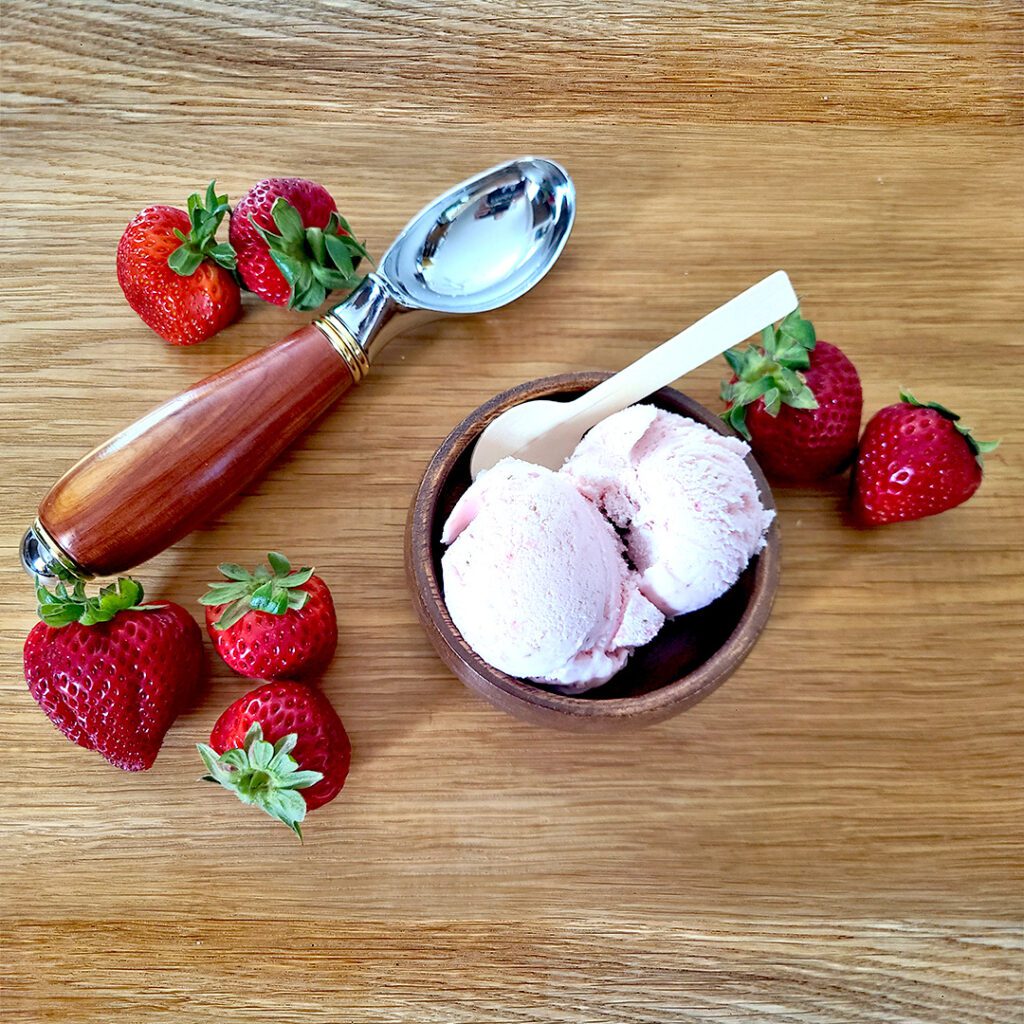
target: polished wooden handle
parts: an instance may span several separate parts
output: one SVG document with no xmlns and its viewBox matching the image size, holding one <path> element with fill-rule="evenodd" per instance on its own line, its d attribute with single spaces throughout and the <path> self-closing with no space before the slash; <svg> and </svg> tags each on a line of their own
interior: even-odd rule
<svg viewBox="0 0 1024 1024">
<path fill-rule="evenodd" d="M 59 547 L 90 575 L 111 575 L 125 571 L 158 554 L 209 518 L 260 473 L 354 383 L 346 363 L 321 330 L 311 324 L 273 345 L 209 377 L 172 398 L 88 454 L 53 486 L 40 506 L 39 521 Z"/>
</svg>

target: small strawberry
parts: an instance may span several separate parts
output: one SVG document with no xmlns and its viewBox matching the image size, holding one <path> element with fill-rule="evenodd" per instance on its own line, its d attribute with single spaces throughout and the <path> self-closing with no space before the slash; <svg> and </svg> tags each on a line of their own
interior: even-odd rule
<svg viewBox="0 0 1024 1024">
<path fill-rule="evenodd" d="M 293 573 L 289 561 L 280 553 L 272 552 L 267 556 L 271 568 L 261 565 L 252 573 L 233 563 L 223 563 L 218 568 L 229 581 L 210 584 L 210 590 L 199 600 L 206 607 L 207 630 L 221 658 L 240 675 L 263 679 L 305 679 L 319 675 L 331 661 L 337 645 L 337 622 L 332 597 L 326 584 L 308 566 Z"/>
<path fill-rule="evenodd" d="M 70 590 L 61 582 L 52 593 L 40 584 L 37 591 L 41 621 L 30 631 L 24 646 L 24 669 L 29 691 L 56 727 L 76 744 L 98 752 L 110 763 L 129 772 L 151 768 L 169 727 L 195 694 L 201 678 L 202 644 L 200 628 L 182 606 L 170 603 L 154 606 L 142 605 L 143 587 L 132 578 L 123 578 L 87 599 L 81 580 Z"/>
<path fill-rule="evenodd" d="M 204 198 L 197 192 L 188 198 L 188 213 L 178 208 L 159 205 L 145 208 L 128 223 L 117 249 L 117 279 L 129 305 L 148 326 L 173 345 L 191 345 L 208 338 L 234 321 L 240 313 L 240 289 L 233 275 L 235 257 L 229 245 L 216 243 L 214 235 L 228 208 L 226 195 L 217 196 L 212 181 Z"/>
<path fill-rule="evenodd" d="M 369 259 L 367 251 L 354 237 L 348 222 L 339 214 L 334 200 L 323 186 L 301 178 L 269 178 L 255 184 L 236 205 L 231 214 L 229 239 L 237 254 L 238 269 L 245 286 L 265 301 L 298 310 L 318 309 L 331 290 L 352 291 L 363 278 L 355 272 L 362 257 Z"/>
<path fill-rule="evenodd" d="M 204 780 L 218 783 L 236 794 L 243 803 L 253 804 L 289 826 L 301 838 L 300 824 L 307 813 L 333 800 L 342 789 L 349 769 L 351 748 L 344 726 L 324 694 L 298 682 L 272 682 L 254 689 L 229 706 L 217 720 L 210 735 L 210 745 L 196 745 L 209 773 Z"/>
<path fill-rule="evenodd" d="M 937 514 L 967 501 L 980 485 L 983 473 L 982 455 L 996 449 L 999 442 L 977 441 L 956 414 L 939 404 L 918 402 L 909 392 L 900 390 L 900 402 L 883 408 L 872 417 L 865 428 L 851 482 L 851 504 L 854 517 L 862 525 L 875 526 L 893 522 L 918 519 Z"/>
<path fill-rule="evenodd" d="M 728 404 L 724 419 L 749 441 L 759 465 L 771 479 L 796 483 L 814 482 L 842 471 L 851 461 L 855 452 L 862 408 L 862 390 L 856 368 L 837 346 L 816 339 L 812 323 L 802 318 L 798 309 L 783 319 L 778 326 L 764 328 L 761 346 L 751 345 L 745 350 L 731 349 L 724 354 L 735 376 L 722 386 L 721 396 Z"/>
</svg>

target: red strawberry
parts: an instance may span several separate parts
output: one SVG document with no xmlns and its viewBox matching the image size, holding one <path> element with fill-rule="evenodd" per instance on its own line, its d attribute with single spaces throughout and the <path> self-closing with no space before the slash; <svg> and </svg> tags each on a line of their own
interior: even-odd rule
<svg viewBox="0 0 1024 1024">
<path fill-rule="evenodd" d="M 324 694 L 300 683 L 283 681 L 261 685 L 230 705 L 216 722 L 210 736 L 210 746 L 197 745 L 209 773 L 205 780 L 219 783 L 236 794 L 243 803 L 253 804 L 288 825 L 301 838 L 300 823 L 307 813 L 333 800 L 342 789 L 349 769 L 351 748 L 344 726 Z"/>
<path fill-rule="evenodd" d="M 337 644 L 337 620 L 331 594 L 325 583 L 309 567 L 293 572 L 287 558 L 272 551 L 267 557 L 271 568 L 261 565 L 252 574 L 236 564 L 224 563 L 218 567 L 230 582 L 210 584 L 210 590 L 199 601 L 206 606 L 207 631 L 222 659 L 238 674 L 260 679 L 304 679 L 321 674 L 333 657 Z"/>
<path fill-rule="evenodd" d="M 901 402 L 882 408 L 866 425 L 851 483 L 852 509 L 855 519 L 863 525 L 872 526 L 934 515 L 967 501 L 980 485 L 983 472 L 982 455 L 995 449 L 999 442 L 982 442 L 975 439 L 956 414 L 939 404 L 918 402 L 909 392 L 900 391 Z"/>
<path fill-rule="evenodd" d="M 235 264 L 230 245 L 216 243 L 214 235 L 228 208 L 226 195 L 217 196 L 212 181 L 204 199 L 197 192 L 188 199 L 188 211 L 162 205 L 146 207 L 129 223 L 120 240 L 117 252 L 117 279 L 130 306 L 150 328 L 173 345 L 191 345 L 208 338 L 234 321 L 240 313 L 240 289 L 231 272 Z"/>
<path fill-rule="evenodd" d="M 24 668 L 29 691 L 56 727 L 75 743 L 98 752 L 112 764 L 129 772 L 151 768 L 168 728 L 194 695 L 201 679 L 202 645 L 200 629 L 186 610 L 174 603 L 142 607 L 143 587 L 130 577 L 102 589 L 98 597 L 86 598 L 81 580 L 71 590 L 59 583 L 54 592 L 38 586 L 40 622 L 31 630 L 24 645 Z"/>
<path fill-rule="evenodd" d="M 813 325 L 796 310 L 785 318 L 777 328 L 769 327 L 762 332 L 763 346 L 750 345 L 746 350 L 730 350 L 724 354 L 735 374 L 730 382 L 723 384 L 721 395 L 729 405 L 725 419 L 751 443 L 752 451 L 768 477 L 794 483 L 816 481 L 842 471 L 850 462 L 855 454 L 862 407 L 862 390 L 856 368 L 837 346 L 816 339 Z"/>
<path fill-rule="evenodd" d="M 338 212 L 335 202 L 325 188 L 315 182 L 298 178 L 269 178 L 255 184 L 237 204 L 231 214 L 229 238 L 237 254 L 239 272 L 246 287 L 267 302 L 299 310 L 313 310 L 321 305 L 331 290 L 351 291 L 363 279 L 355 271 L 362 257 L 370 258 L 364 247 L 355 239 L 348 223 Z"/>
</svg>

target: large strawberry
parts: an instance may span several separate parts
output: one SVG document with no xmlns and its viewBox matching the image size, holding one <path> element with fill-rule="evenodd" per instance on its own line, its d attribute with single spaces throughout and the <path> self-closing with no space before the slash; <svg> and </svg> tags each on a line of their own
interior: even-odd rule
<svg viewBox="0 0 1024 1024">
<path fill-rule="evenodd" d="M 327 585 L 308 566 L 293 572 L 289 561 L 278 552 L 268 554 L 269 567 L 261 565 L 251 573 L 237 564 L 223 563 L 218 567 L 229 581 L 210 584 L 210 589 L 199 601 L 206 606 L 207 631 L 217 651 L 226 663 L 239 674 L 259 679 L 307 679 L 321 674 L 333 656 L 337 645 L 337 621 L 333 601 Z"/>
<path fill-rule="evenodd" d="M 199 627 L 183 607 L 170 603 L 154 606 L 142 605 L 143 589 L 134 579 L 124 578 L 88 599 L 80 581 L 70 590 L 61 582 L 52 593 L 40 584 L 37 591 L 41 621 L 31 630 L 24 644 L 24 671 L 30 692 L 56 727 L 75 743 L 101 754 L 111 764 L 130 772 L 151 768 L 170 725 L 193 697 L 201 681 L 202 643 Z"/>
<path fill-rule="evenodd" d="M 862 407 L 862 390 L 857 370 L 837 346 L 816 339 L 813 325 L 796 310 L 774 327 L 764 328 L 761 346 L 752 344 L 745 350 L 731 349 L 724 354 L 735 376 L 722 386 L 721 396 L 729 404 L 725 419 L 751 443 L 757 461 L 769 477 L 782 482 L 805 483 L 822 479 L 845 469 L 855 454 Z"/>
<path fill-rule="evenodd" d="M 236 205 L 231 214 L 229 238 L 237 254 L 238 270 L 246 287 L 266 301 L 299 310 L 313 310 L 320 306 L 331 290 L 350 291 L 363 279 L 356 271 L 361 259 L 369 254 L 355 238 L 347 221 L 339 214 L 334 200 L 324 187 L 312 181 L 298 178 L 269 178 L 255 184 Z"/>
<path fill-rule="evenodd" d="M 209 773 L 204 780 L 218 783 L 236 794 L 243 803 L 253 804 L 289 826 L 301 838 L 300 824 L 307 813 L 334 799 L 342 789 L 349 769 L 351 746 L 343 724 L 323 693 L 297 682 L 272 682 L 254 689 L 229 706 L 217 720 L 210 735 L 210 745 L 196 745 Z"/>
<path fill-rule="evenodd" d="M 998 442 L 977 441 L 955 413 L 940 404 L 919 402 L 908 391 L 900 391 L 900 402 L 883 408 L 871 418 L 864 430 L 851 483 L 851 504 L 854 518 L 863 525 L 874 526 L 935 515 L 967 501 L 980 485 L 983 473 L 982 455 L 996 449 Z"/>
<path fill-rule="evenodd" d="M 212 181 L 204 197 L 196 193 L 188 198 L 188 211 L 161 205 L 146 207 L 130 221 L 120 240 L 116 260 L 118 281 L 130 306 L 150 328 L 173 345 L 191 345 L 208 338 L 235 320 L 240 312 L 240 289 L 232 273 L 236 262 L 229 244 L 216 242 L 215 233 L 228 208 L 227 195 L 217 195 Z"/>
</svg>

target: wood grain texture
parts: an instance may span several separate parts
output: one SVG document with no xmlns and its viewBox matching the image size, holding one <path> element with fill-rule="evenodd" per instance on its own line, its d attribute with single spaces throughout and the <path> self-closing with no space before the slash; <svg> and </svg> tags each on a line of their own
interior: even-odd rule
<svg viewBox="0 0 1024 1024">
<path fill-rule="evenodd" d="M 267 2 L 6 2 L 3 9 L 2 296 L 0 571 L 2 734 L 9 766 L 2 809 L 4 1022 L 302 1021 L 877 1022 L 1007 1024 L 1020 1018 L 1024 903 L 1020 645 L 1024 482 L 1018 408 L 1023 271 L 1022 8 L 1013 0 L 707 3 Z M 84 452 L 161 401 L 305 322 L 248 299 L 241 322 L 191 351 L 166 347 L 126 308 L 113 276 L 115 243 L 128 219 L 146 202 L 178 202 L 212 176 L 233 198 L 265 174 L 298 173 L 322 180 L 378 254 L 420 204 L 477 169 L 528 151 L 564 161 L 579 188 L 579 220 L 558 268 L 529 296 L 500 313 L 428 327 L 394 341 L 370 375 L 239 502 L 146 567 L 147 593 L 192 605 L 217 560 L 255 563 L 272 546 L 319 565 L 341 609 L 340 653 L 323 682 L 353 738 L 353 770 L 342 798 L 309 817 L 305 845 L 195 780 L 200 771 L 193 747 L 242 687 L 213 657 L 207 697 L 172 729 L 153 771 L 130 779 L 61 739 L 26 695 L 18 660 L 34 612 L 14 551 L 43 493 Z M 699 708 L 636 736 L 567 736 L 522 725 L 473 699 L 433 654 L 410 605 L 401 550 L 407 507 L 427 461 L 454 423 L 490 396 L 527 378 L 579 369 L 615 369 L 777 267 L 788 270 L 822 336 L 841 345 L 862 371 L 867 413 L 895 399 L 898 384 L 955 407 L 982 437 L 1004 437 L 969 505 L 931 520 L 862 533 L 842 525 L 843 487 L 776 490 L 784 549 L 780 592 L 766 632 L 741 670 Z M 689 376 L 686 391 L 714 408 L 718 368 Z"/>
</svg>

